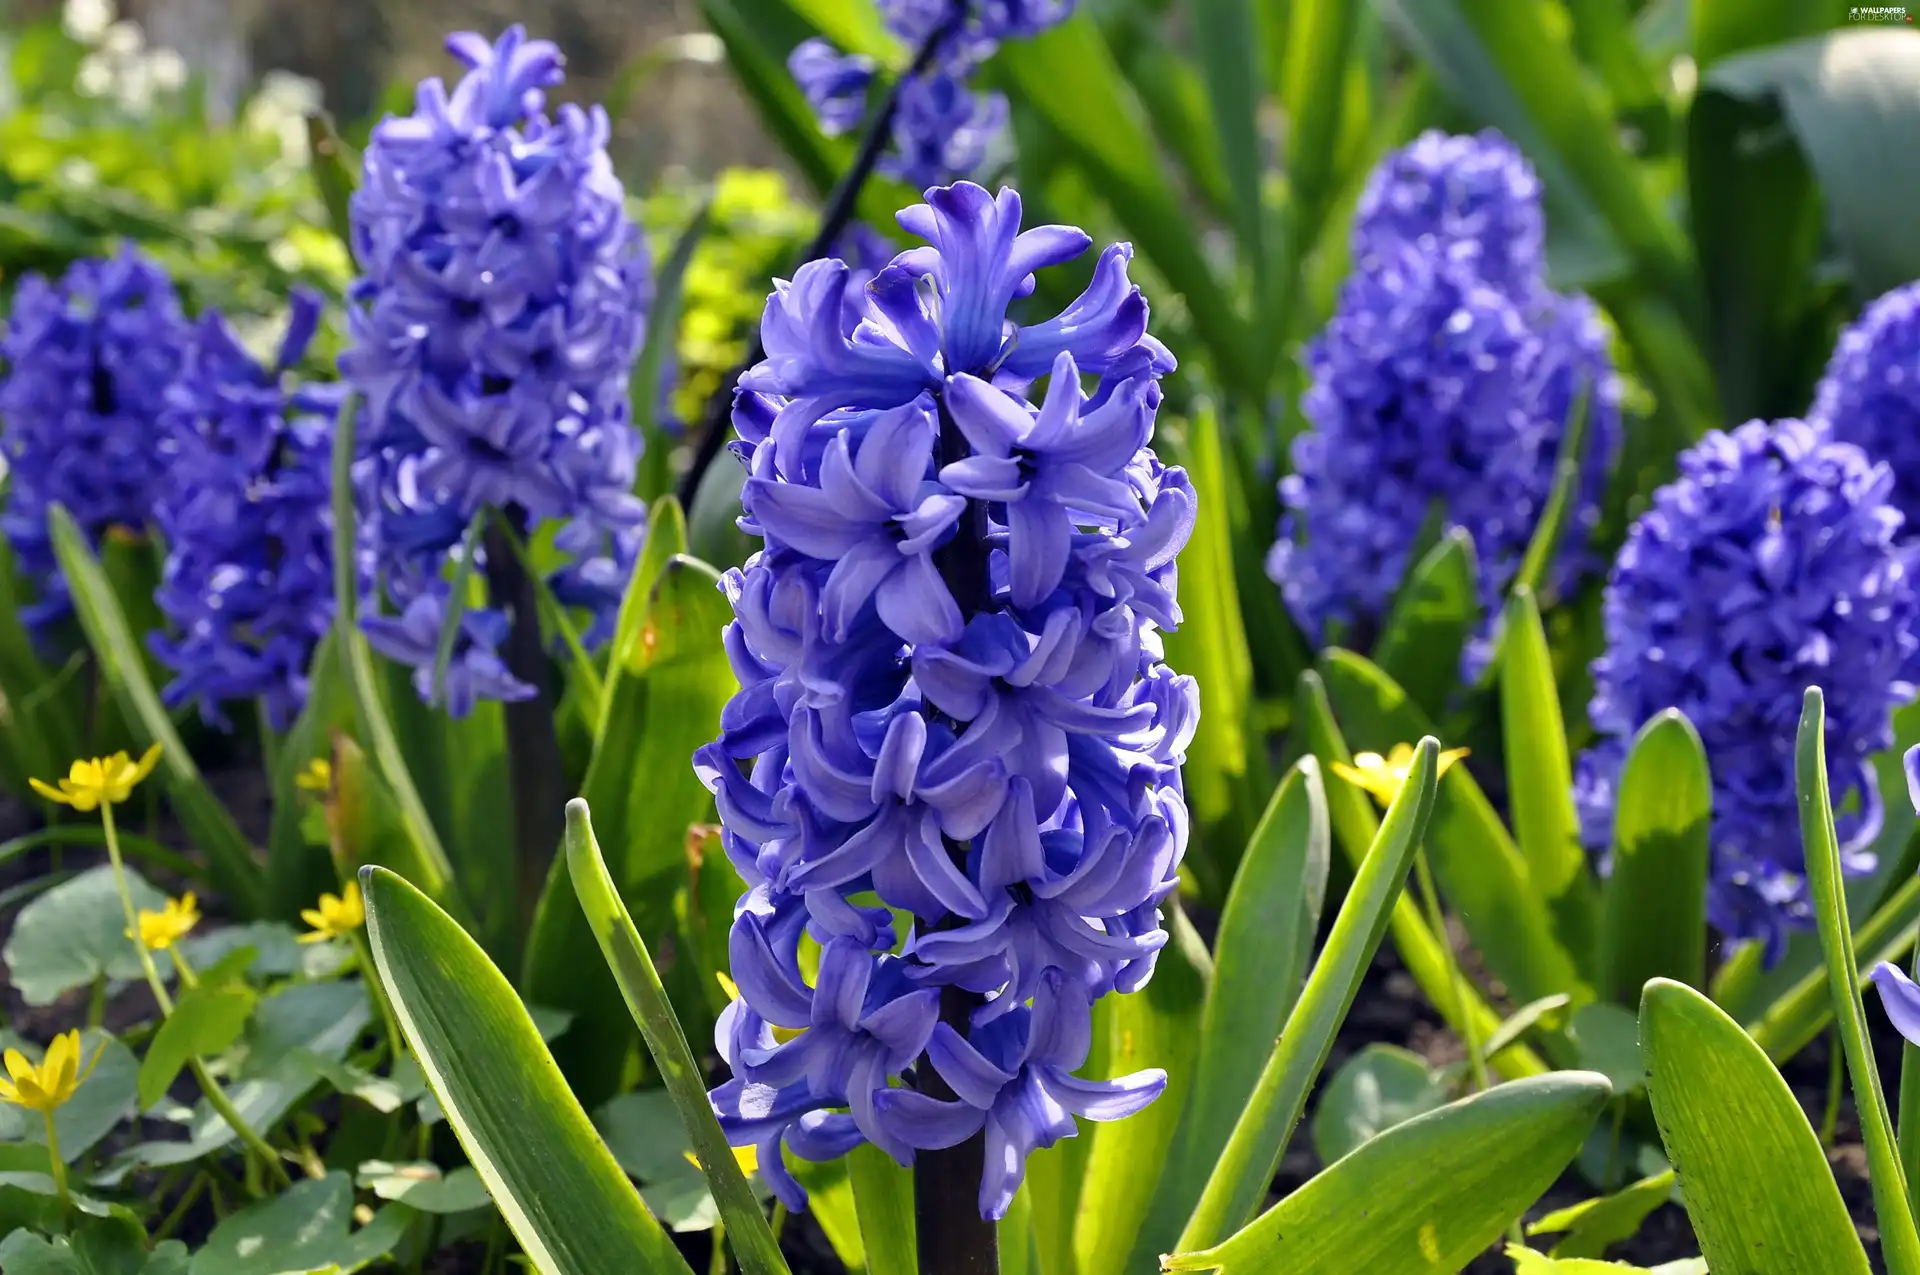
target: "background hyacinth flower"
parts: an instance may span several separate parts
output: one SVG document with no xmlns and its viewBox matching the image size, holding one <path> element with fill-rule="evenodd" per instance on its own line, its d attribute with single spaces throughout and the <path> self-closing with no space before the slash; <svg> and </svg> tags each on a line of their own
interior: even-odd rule
<svg viewBox="0 0 1920 1275">
<path fill-rule="evenodd" d="M 725 640 L 741 688 L 722 715 L 722 736 L 695 756 L 722 814 L 724 848 L 749 884 L 729 940 L 740 998 L 722 1015 L 715 1042 L 735 1073 L 711 1098 L 731 1141 L 759 1147 L 759 1162 L 782 1199 L 799 1208 L 806 1196 L 781 1165 L 780 1148 L 824 1160 L 868 1140 L 901 1161 L 983 1135 L 989 1160 L 977 1197 L 982 1217 L 1002 1216 L 1021 1180 L 1026 1153 L 1074 1132 L 1073 1115 L 1117 1119 L 1149 1103 L 1165 1083 L 1155 1070 L 1107 1083 L 1082 1080 L 1093 1000 L 1143 985 L 1166 938 L 1158 909 L 1174 888 L 1189 824 L 1178 770 L 1199 714 L 1196 685 L 1163 664 L 1160 632 L 1178 624 L 1174 559 L 1192 528 L 1195 500 L 1183 472 L 1158 462 L 1149 443 L 1170 353 L 1146 333 L 1147 305 L 1127 279 L 1128 248 L 1103 252 L 1088 290 L 1058 316 L 1022 326 L 1007 316 L 1036 271 L 1082 254 L 1091 241 L 1070 227 L 1020 228 L 1020 198 L 964 183 L 935 190 L 898 220 L 928 245 L 899 255 L 856 294 L 844 262 L 816 260 L 776 286 L 763 322 L 767 357 L 740 379 L 734 451 L 748 466 L 742 525 L 766 544 L 723 582 L 736 614 Z M 811 983 L 798 961 L 803 933 L 826 946 Z M 959 989 L 966 1011 L 939 1015 L 940 989 Z M 906 934 L 873 898 L 912 915 Z"/>
<path fill-rule="evenodd" d="M 1604 605 L 1607 650 L 1592 666 L 1595 690 L 1588 714 L 1601 739 L 1577 765 L 1576 795 L 1589 845 L 1604 845 L 1610 831 L 1615 787 L 1633 731 L 1669 706 L 1686 713 L 1704 743 L 1714 787 L 1709 919 L 1730 940 L 1758 940 L 1777 955 L 1791 929 L 1812 926 L 1795 794 L 1793 742 L 1804 688 L 1817 683 L 1826 692 L 1826 754 L 1848 870 L 1865 871 L 1872 859 L 1861 851 L 1877 829 L 1881 803 L 1868 757 L 1892 742 L 1891 713 L 1913 697 L 1920 599 L 1889 469 L 1814 425 L 1791 420 L 1712 433 L 1680 457 L 1680 473 L 1632 528 L 1608 580 Z"/>
<path fill-rule="evenodd" d="M 1560 441 L 1584 387 L 1589 429 L 1579 497 L 1553 580 L 1563 588 L 1595 565 L 1586 545 L 1620 435 L 1618 379 L 1610 363 L 1607 328 L 1586 297 L 1557 295 L 1544 283 L 1538 182 L 1515 150 L 1496 134 L 1454 138 L 1432 132 L 1384 161 L 1369 183 L 1353 232 L 1354 272 L 1343 288 L 1335 314 L 1305 353 L 1310 382 L 1301 409 L 1313 428 L 1296 437 L 1281 494 L 1285 510 L 1267 567 L 1296 619 L 1317 641 L 1364 639 L 1392 601 L 1432 510 L 1473 537 L 1483 607 L 1495 613 L 1550 495 Z M 1484 641 L 1466 652 L 1470 670 L 1484 658 Z"/>
<path fill-rule="evenodd" d="M 49 506 L 61 503 L 96 545 L 110 528 L 144 530 L 159 494 L 162 470 L 157 458 L 166 390 L 178 373 L 189 330 L 171 280 L 161 268 L 128 244 L 110 258 L 76 261 L 57 282 L 29 273 L 19 281 L 0 348 L 7 368 L 0 384 L 0 438 L 9 468 L 8 500 L 0 524 L 12 547 L 18 572 L 35 587 L 36 600 L 22 610 L 22 622 L 38 632 L 70 613 L 70 599 L 56 566 L 46 522 Z"/>
<path fill-rule="evenodd" d="M 554 582 L 568 601 L 594 609 L 593 635 L 605 634 L 636 550 L 644 510 L 632 493 L 641 441 L 629 418 L 628 379 L 642 340 L 651 284 L 643 237 L 625 214 L 623 190 L 605 150 L 609 124 L 603 109 L 562 105 L 551 119 L 543 112 L 544 92 L 563 78 L 559 49 L 514 26 L 492 44 L 469 32 L 449 37 L 447 48 L 470 69 L 450 95 L 437 78 L 421 83 L 414 115 L 382 121 L 365 153 L 365 178 L 352 203 L 353 248 L 363 274 L 349 291 L 352 346 L 341 358 L 342 371 L 366 401 L 356 473 L 376 575 L 401 615 L 368 621 L 369 640 L 392 658 L 418 663 L 420 630 L 439 625 L 443 568 L 476 512 L 492 507 L 524 534 L 547 519 L 566 522 L 563 547 L 577 556 Z M 471 666 L 476 694 L 509 699 L 532 693 L 521 681 L 495 675 L 497 622 L 482 607 L 463 629 L 456 657 Z"/>
<path fill-rule="evenodd" d="M 274 729 L 286 729 L 305 702 L 312 652 L 332 621 L 332 569 L 329 471 L 333 424 L 344 390 L 338 385 L 289 384 L 292 370 L 314 335 L 323 303 L 317 294 L 301 289 L 292 295 L 290 323 L 273 365 L 264 367 L 246 351 L 221 315 L 208 313 L 196 324 L 178 379 L 167 389 L 160 452 L 167 476 L 153 515 L 166 537 L 167 557 L 156 601 L 175 632 L 151 635 L 150 647 L 176 675 L 162 694 L 169 705 L 197 702 L 202 719 L 225 728 L 223 701 L 259 697 Z"/>
<path fill-rule="evenodd" d="M 1860 445 L 1871 457 L 1887 462 L 1894 474 L 1894 500 L 1912 525 L 1920 518 L 1920 281 L 1894 290 L 1878 298 L 1842 333 L 1816 392 L 1809 419 L 1826 425 L 1838 439 Z"/>
</svg>

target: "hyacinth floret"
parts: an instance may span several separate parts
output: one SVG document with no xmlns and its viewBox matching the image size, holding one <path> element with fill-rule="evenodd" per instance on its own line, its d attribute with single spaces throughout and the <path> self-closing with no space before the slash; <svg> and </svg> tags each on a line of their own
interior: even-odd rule
<svg viewBox="0 0 1920 1275">
<path fill-rule="evenodd" d="M 1894 499 L 1911 525 L 1920 525 L 1920 281 L 1899 287 L 1878 298 L 1841 334 L 1817 390 L 1808 419 L 1825 424 L 1839 440 L 1860 445 L 1872 457 L 1886 462 L 1894 473 Z"/>
<path fill-rule="evenodd" d="M 332 565 L 329 478 L 333 425 L 344 391 L 338 384 L 300 383 L 292 372 L 316 332 L 323 300 L 310 290 L 296 289 L 290 300 L 289 324 L 272 365 L 262 366 L 219 313 L 207 313 L 196 323 L 178 378 L 166 391 L 159 452 L 167 474 L 154 516 L 166 539 L 167 557 L 155 599 L 172 630 L 149 638 L 154 653 L 176 674 L 162 694 L 169 706 L 197 702 L 203 721 L 229 729 L 222 703 L 258 697 L 275 729 L 287 729 L 305 702 L 313 651 L 332 621 Z"/>
<path fill-rule="evenodd" d="M 1150 436 L 1171 354 L 1147 332 L 1147 304 L 1127 278 L 1128 247 L 1107 248 L 1086 291 L 1057 316 L 1023 324 L 1008 316 L 1043 270 L 1092 246 L 1084 232 L 1055 225 L 1022 230 L 1019 196 L 963 183 L 933 190 L 898 221 L 926 244 L 899 254 L 856 294 L 844 262 L 817 260 L 777 283 L 762 323 L 767 357 L 740 378 L 734 451 L 748 467 L 741 524 L 765 546 L 722 582 L 735 614 L 724 641 L 741 689 L 722 713 L 722 736 L 695 756 L 722 814 L 724 848 L 749 885 L 729 940 L 739 997 L 720 1019 L 715 1042 L 734 1074 L 711 1098 L 731 1142 L 754 1146 L 776 1192 L 794 1208 L 806 1197 L 782 1165 L 780 1148 L 819 1161 L 869 1141 L 899 1161 L 982 1134 L 990 1156 L 978 1203 L 987 1218 L 1005 1213 L 1031 1151 L 1074 1132 L 1073 1114 L 1112 1120 L 1145 1106 L 1165 1084 L 1157 1070 L 1109 1082 L 1082 1081 L 1094 999 L 1144 984 L 1167 937 L 1159 908 L 1174 888 L 1189 829 L 1179 770 L 1199 712 L 1195 684 L 1163 663 L 1161 633 L 1179 623 L 1174 559 L 1193 528 L 1194 495 L 1183 471 L 1159 463 Z M 970 993 L 970 1013 L 942 1018 L 943 988 Z M 809 935 L 822 950 L 817 975 L 804 972 L 800 943 Z"/>
<path fill-rule="evenodd" d="M 1309 344 L 1303 413 L 1312 426 L 1291 444 L 1292 471 L 1280 484 L 1284 515 L 1267 567 L 1298 622 L 1317 640 L 1363 641 L 1385 613 L 1405 577 L 1422 531 L 1434 516 L 1472 535 L 1483 609 L 1495 614 L 1550 496 L 1561 442 L 1578 403 L 1585 402 L 1586 446 L 1573 514 L 1549 583 L 1565 589 L 1598 566 L 1588 546 L 1619 435 L 1619 382 L 1609 358 L 1607 328 L 1589 299 L 1555 294 L 1545 283 L 1539 248 L 1539 186 L 1516 152 L 1494 134 L 1462 139 L 1430 134 L 1385 160 L 1370 182 L 1353 234 L 1354 270 L 1325 329 Z M 1467 650 L 1468 671 L 1478 668 L 1488 649 L 1483 633 Z"/>
<path fill-rule="evenodd" d="M 157 454 L 166 390 L 178 373 L 189 330 L 172 281 L 160 266 L 129 244 L 108 258 L 78 260 L 55 282 L 33 272 L 20 278 L 0 347 L 7 368 L 0 384 L 0 438 L 9 470 L 8 497 L 0 525 L 12 548 L 17 570 L 34 587 L 35 599 L 20 612 L 29 629 L 40 633 L 72 612 L 70 598 L 53 553 L 46 517 L 52 504 L 62 504 L 95 545 L 112 528 L 141 534 L 148 523 L 162 480 Z"/>
<path fill-rule="evenodd" d="M 476 513 L 491 507 L 525 531 L 546 520 L 563 521 L 562 546 L 576 555 L 552 582 L 564 601 L 593 608 L 592 637 L 606 634 L 634 559 L 644 511 L 632 493 L 641 441 L 629 418 L 628 375 L 643 339 L 651 284 L 644 240 L 625 212 L 625 195 L 605 150 L 609 125 L 604 110 L 567 104 L 545 115 L 545 92 L 563 79 L 560 50 L 514 25 L 492 44 L 471 32 L 450 36 L 446 46 L 469 70 L 450 94 L 438 78 L 420 84 L 414 114 L 381 122 L 365 154 L 365 178 L 352 204 L 353 248 L 363 273 L 349 292 L 352 347 L 342 358 L 342 370 L 366 403 L 358 439 L 357 485 L 375 574 L 400 614 L 369 619 L 368 638 L 393 659 L 430 663 L 434 643 L 418 639 L 444 612 L 444 567 Z M 532 693 L 499 665 L 494 638 L 505 630 L 500 613 L 481 607 L 463 623 L 455 655 L 474 694 L 509 699 Z"/>
<path fill-rule="evenodd" d="M 1826 700 L 1826 754 L 1846 869 L 1863 872 L 1873 864 L 1866 848 L 1880 824 L 1881 802 L 1869 756 L 1892 744 L 1891 713 L 1913 699 L 1920 602 L 1890 469 L 1816 425 L 1788 420 L 1711 433 L 1680 457 L 1680 473 L 1631 529 L 1610 576 L 1603 602 L 1607 650 L 1592 666 L 1595 688 L 1588 714 L 1601 739 L 1577 765 L 1576 795 L 1588 844 L 1603 847 L 1610 833 L 1616 783 L 1634 732 L 1659 711 L 1679 708 L 1701 734 L 1714 784 L 1709 919 L 1729 939 L 1760 941 L 1776 957 L 1791 930 L 1812 926 L 1795 789 L 1794 741 L 1806 686 L 1822 686 Z"/>
</svg>

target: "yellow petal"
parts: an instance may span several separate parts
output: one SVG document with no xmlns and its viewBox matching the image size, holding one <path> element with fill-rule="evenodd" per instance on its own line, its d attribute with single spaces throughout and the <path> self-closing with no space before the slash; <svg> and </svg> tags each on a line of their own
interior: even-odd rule
<svg viewBox="0 0 1920 1275">
<path fill-rule="evenodd" d="M 18 1091 L 13 1084 L 7 1081 L 0 1081 L 0 1101 L 16 1105 L 26 1105 Z"/>
<path fill-rule="evenodd" d="M 33 789 L 48 799 L 63 804 L 71 804 L 71 799 L 66 793 L 49 785 L 37 778 L 30 778 L 29 782 Z"/>
<path fill-rule="evenodd" d="M 339 900 L 339 916 L 345 928 L 357 928 L 364 923 L 365 916 L 363 900 L 356 880 L 349 880 L 346 885 Z"/>
<path fill-rule="evenodd" d="M 129 783 L 136 784 L 149 775 L 155 767 L 161 755 L 162 745 L 156 742 L 145 751 L 135 769 Z"/>
<path fill-rule="evenodd" d="M 35 1067 L 19 1050 L 8 1048 L 4 1054 L 4 1063 L 10 1078 L 15 1082 L 35 1074 Z"/>
<path fill-rule="evenodd" d="M 1386 766 L 1404 776 L 1411 768 L 1415 751 L 1411 744 L 1403 742 L 1394 745 L 1386 758 Z"/>
<path fill-rule="evenodd" d="M 731 1002 L 740 999 L 740 993 L 737 985 L 725 971 L 716 971 L 715 975 L 719 985 L 724 993 Z"/>
<path fill-rule="evenodd" d="M 324 930 L 317 930 L 297 935 L 297 942 L 305 944 L 316 943 L 326 941 L 334 937 L 332 933 Z"/>
<path fill-rule="evenodd" d="M 1436 779 L 1444 775 L 1450 766 L 1460 759 L 1470 755 L 1470 748 L 1462 747 L 1441 752 L 1437 758 Z"/>
<path fill-rule="evenodd" d="M 328 918 L 322 910 L 316 909 L 302 909 L 300 913 L 301 918 L 309 927 L 317 930 L 328 928 L 329 923 Z M 327 896 L 322 895 L 323 904 Z"/>
</svg>

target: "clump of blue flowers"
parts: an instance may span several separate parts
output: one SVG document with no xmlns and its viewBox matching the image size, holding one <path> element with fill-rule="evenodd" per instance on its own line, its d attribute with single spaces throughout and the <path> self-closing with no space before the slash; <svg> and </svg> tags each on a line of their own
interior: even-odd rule
<svg viewBox="0 0 1920 1275">
<path fill-rule="evenodd" d="M 1141 1109 L 1165 1086 L 1159 1070 L 1101 1083 L 1082 1079 L 1094 999 L 1143 985 L 1166 938 L 1159 907 L 1174 888 L 1189 829 L 1179 767 L 1199 714 L 1196 684 L 1163 663 L 1161 633 L 1179 622 L 1174 559 L 1192 528 L 1195 498 L 1183 470 L 1162 465 L 1149 444 L 1171 354 L 1146 332 L 1147 304 L 1127 278 L 1128 246 L 1106 248 L 1086 292 L 1058 315 L 1025 325 L 1007 317 L 1042 269 L 1080 256 L 1091 240 L 1072 227 L 1022 228 L 1019 196 L 964 183 L 933 190 L 898 221 L 928 244 L 897 256 L 857 295 L 844 262 L 818 259 L 777 285 L 762 321 L 767 357 L 740 379 L 734 450 L 748 465 L 742 523 L 765 547 L 724 582 L 736 616 L 724 639 L 741 687 L 695 764 L 717 797 L 727 852 L 751 887 L 737 907 L 729 958 L 741 995 L 721 1016 L 715 1042 L 734 1074 L 711 1098 L 731 1142 L 759 1147 L 762 1172 L 790 1207 L 806 1202 L 779 1150 L 821 1161 L 868 1140 L 898 1160 L 985 1136 L 981 1214 L 1001 1217 L 1022 1179 L 1027 1153 L 1075 1133 L 1074 1115 L 1112 1120 Z M 802 936 L 819 944 L 817 974 L 802 967 Z"/>
<path fill-rule="evenodd" d="M 17 571 L 34 586 L 35 600 L 20 613 L 28 629 L 41 633 L 71 612 L 70 597 L 54 557 L 47 525 L 49 507 L 61 503 L 96 545 L 111 528 L 143 533 L 158 495 L 162 470 L 157 455 L 165 391 L 177 375 L 189 328 L 171 280 L 162 268 L 128 244 L 111 258 L 78 260 L 56 283 L 34 272 L 20 279 L 0 348 L 7 368 L 0 384 L 0 439 L 9 467 L 9 498 L 0 525 L 13 549 Z"/>
<path fill-rule="evenodd" d="M 1911 524 L 1920 519 L 1920 281 L 1891 291 L 1876 300 L 1842 333 L 1819 385 L 1809 418 L 1827 425 L 1838 439 L 1858 444 L 1870 455 L 1889 464 L 1894 476 L 1894 499 Z"/>
<path fill-rule="evenodd" d="M 904 78 L 891 125 L 891 147 L 881 160 L 881 170 L 917 188 L 976 174 L 1007 124 L 1007 104 L 1002 94 L 977 92 L 970 87 L 971 74 L 1006 40 L 1033 37 L 1071 16 L 1073 0 L 881 0 L 880 6 L 887 28 L 912 50 L 946 30 L 927 68 Z M 872 59 L 856 54 L 841 54 L 825 39 L 813 38 L 796 47 L 789 58 L 789 70 L 815 110 L 824 131 L 834 136 L 857 129 L 866 116 L 868 95 L 877 69 Z"/>
<path fill-rule="evenodd" d="M 1619 384 L 1609 358 L 1607 329 L 1586 297 L 1557 295 L 1545 282 L 1539 182 L 1517 150 L 1496 133 L 1465 137 L 1430 133 L 1383 161 L 1364 191 L 1351 236 L 1354 267 L 1331 321 L 1305 352 L 1310 382 L 1301 407 L 1312 428 L 1295 439 L 1281 493 L 1285 511 L 1267 567 L 1299 624 L 1319 641 L 1363 641 L 1398 591 L 1423 528 L 1437 511 L 1443 526 L 1464 528 L 1475 544 L 1482 601 L 1495 612 L 1550 495 L 1560 442 L 1583 390 L 1588 418 L 1582 486 L 1553 583 L 1565 586 L 1596 565 L 1586 547 L 1619 435 Z M 1485 645 L 1475 644 L 1468 662 L 1481 659 Z"/>
<path fill-rule="evenodd" d="M 291 296 L 289 327 L 271 367 L 263 367 L 218 313 L 203 315 L 193 331 L 178 378 L 166 391 L 158 448 L 167 476 L 153 516 L 166 537 L 167 557 L 156 601 L 174 631 L 150 637 L 151 648 L 176 675 L 162 693 L 170 707 L 195 701 L 204 721 L 226 728 L 223 702 L 258 697 L 275 729 L 287 729 L 306 701 L 312 653 L 332 621 L 332 565 L 329 472 L 333 427 L 344 389 L 336 384 L 294 384 L 291 373 L 314 336 L 323 304 L 318 295 L 300 288 Z"/>
<path fill-rule="evenodd" d="M 429 695 L 436 640 L 449 593 L 442 571 L 477 512 L 495 509 L 524 534 L 544 520 L 564 520 L 558 543 L 574 560 L 553 582 L 556 597 L 595 612 L 589 637 L 605 636 L 637 553 L 644 510 L 632 493 L 641 441 L 629 418 L 628 373 L 642 343 L 651 283 L 643 236 L 625 213 L 624 192 L 605 151 L 609 124 L 603 109 L 562 105 L 551 119 L 543 110 L 545 92 L 564 78 L 561 52 L 515 25 L 492 44 L 469 32 L 449 37 L 447 48 L 470 69 L 450 95 L 438 78 L 420 84 L 414 115 L 382 121 L 365 152 L 365 178 L 352 203 L 353 250 L 363 273 L 349 292 L 352 346 L 340 360 L 344 375 L 366 400 L 355 472 L 376 579 L 400 613 L 366 620 L 367 637 L 382 653 L 416 667 L 416 687 Z M 445 689 L 450 712 L 464 713 L 475 698 L 518 699 L 533 694 L 497 657 L 509 618 L 494 608 L 476 606 L 464 619 Z"/>
<path fill-rule="evenodd" d="M 1881 806 L 1869 755 L 1891 745 L 1891 713 L 1913 698 L 1920 602 L 1890 469 L 1814 425 L 1790 420 L 1710 434 L 1680 457 L 1680 477 L 1656 493 L 1651 509 L 1634 524 L 1609 577 L 1603 605 L 1607 650 L 1594 664 L 1590 719 L 1601 738 L 1577 766 L 1576 794 L 1588 843 L 1604 847 L 1611 827 L 1615 787 L 1632 734 L 1650 717 L 1673 706 L 1700 731 L 1713 779 L 1713 814 L 1709 919 L 1730 940 L 1758 940 L 1777 956 L 1790 930 L 1812 925 L 1795 793 L 1793 745 L 1805 687 L 1820 684 L 1827 701 L 1826 751 L 1847 868 L 1866 871 L 1873 859 L 1862 851 L 1879 826 Z"/>
</svg>

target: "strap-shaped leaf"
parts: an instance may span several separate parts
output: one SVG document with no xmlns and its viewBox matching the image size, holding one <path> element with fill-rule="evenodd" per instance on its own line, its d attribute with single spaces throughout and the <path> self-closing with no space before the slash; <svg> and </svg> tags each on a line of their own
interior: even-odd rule
<svg viewBox="0 0 1920 1275">
<path fill-rule="evenodd" d="M 404 1032 L 463 1147 L 535 1268 L 544 1275 L 689 1275 L 689 1268 L 647 1209 L 569 1089 L 520 1000 L 475 941 L 427 897 L 394 874 L 371 866 L 361 871 L 369 932 L 379 972 Z"/>
<path fill-rule="evenodd" d="M 1626 1005 L 1634 1005 L 1649 978 L 1666 977 L 1704 988 L 1707 940 L 1705 912 L 1712 788 L 1703 744 L 1691 724 L 1678 710 L 1668 710 L 1649 721 L 1634 738 L 1620 779 L 1612 842 L 1612 872 L 1607 880 L 1596 983 L 1600 995 Z"/>
</svg>

